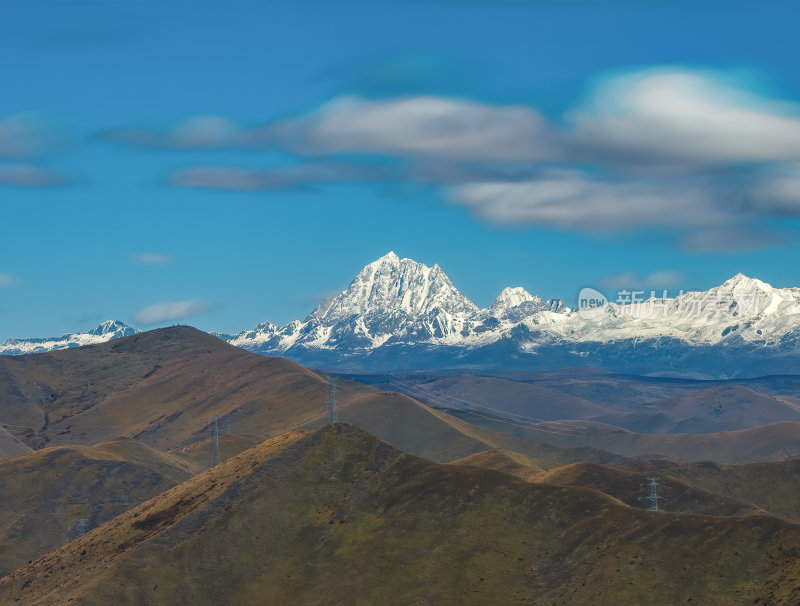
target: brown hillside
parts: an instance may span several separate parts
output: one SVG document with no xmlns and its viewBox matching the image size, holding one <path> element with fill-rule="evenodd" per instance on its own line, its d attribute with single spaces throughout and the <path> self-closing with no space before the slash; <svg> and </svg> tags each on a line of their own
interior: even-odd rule
<svg viewBox="0 0 800 606">
<path fill-rule="evenodd" d="M 516 440 L 518 445 L 529 442 L 570 449 L 598 450 L 624 457 L 668 457 L 694 461 L 716 460 L 721 462 L 738 463 L 776 461 L 800 454 L 800 423 L 790 422 L 775 423 L 743 430 L 702 434 L 640 434 L 614 426 L 586 421 L 575 421 L 570 423 L 576 427 L 585 427 L 588 431 L 583 435 L 567 435 L 551 432 L 545 424 L 541 428 L 512 425 L 463 412 L 451 411 L 451 415 L 474 426 L 511 436 Z M 527 451 L 524 446 L 507 446 L 512 450 L 540 457 Z M 582 459 L 573 459 L 573 463 Z"/>
<path fill-rule="evenodd" d="M 685 483 L 719 495 L 745 502 L 752 503 L 774 515 L 785 517 L 800 523 L 800 501 L 797 483 L 800 472 L 800 457 L 788 460 L 759 463 L 737 464 L 722 464 L 710 461 L 693 463 L 675 460 L 627 461 L 621 464 L 626 468 L 647 474 L 666 474 Z"/>
<path fill-rule="evenodd" d="M 487 444 L 480 437 L 466 434 L 451 422 L 451 418 L 438 414 L 427 406 L 405 395 L 391 392 L 365 393 L 354 397 L 351 402 L 344 405 L 339 409 L 338 416 L 341 421 L 356 425 L 407 452 L 438 462 L 449 462 L 487 449 Z"/>
<path fill-rule="evenodd" d="M 15 437 L 11 432 L 4 427 L 0 426 L 0 460 L 11 458 L 26 453 L 32 449 Z"/>
<path fill-rule="evenodd" d="M 498 449 L 479 453 L 454 461 L 453 465 L 460 465 L 473 466 L 500 471 L 520 478 L 527 481 L 534 481 L 544 471 L 551 468 L 552 464 L 515 452 L 503 449 Z"/>
<path fill-rule="evenodd" d="M 769 517 L 725 518 L 649 512 L 631 508 L 596 491 L 580 488 L 532 484 L 492 470 L 432 463 L 407 455 L 352 426 L 338 425 L 309 434 L 298 432 L 270 440 L 156 497 L 0 581 L 0 602 L 27 604 L 219 604 L 511 604 L 550 605 L 627 604 L 670 605 L 690 602 L 713 606 L 761 603 L 794 604 L 800 597 L 796 565 L 800 543 L 800 527 Z"/>
<path fill-rule="evenodd" d="M 231 346 L 212 336 L 189 327 L 179 326 L 147 332 L 98 345 L 42 354 L 0 357 L 0 395 L 6 403 L 0 412 L 0 424 L 13 427 L 13 432 L 33 447 L 71 443 L 92 444 L 123 435 L 131 436 L 159 449 L 178 448 L 209 437 L 209 418 L 230 416 L 233 431 L 263 436 L 273 434 L 314 419 L 323 419 L 328 396 L 327 383 L 319 374 L 287 360 L 256 355 Z M 343 381 L 338 395 L 344 403 L 356 387 Z"/>
<path fill-rule="evenodd" d="M 705 433 L 737 430 L 784 421 L 800 422 L 800 407 L 787 400 L 762 393 L 741 385 L 727 384 L 687 393 L 673 400 L 663 402 L 660 407 L 675 424 L 670 430 L 673 433 Z"/>
<path fill-rule="evenodd" d="M 75 537 L 78 518 L 86 519 L 86 528 L 91 528 L 189 478 L 191 474 L 181 462 L 131 439 L 123 438 L 96 447 L 74 446 L 54 447 L 28 453 L 0 463 L 0 574 L 6 574 L 30 560 L 42 555 Z"/>
<path fill-rule="evenodd" d="M 484 406 L 500 408 L 507 412 L 547 420 L 592 418 L 609 414 L 610 410 L 599 404 L 556 390 L 534 384 L 493 377 L 481 377 L 469 375 L 461 375 L 453 377 L 446 377 L 426 383 L 420 387 L 420 393 L 430 392 L 441 397 L 443 402 L 465 400 Z"/>
<path fill-rule="evenodd" d="M 642 474 L 629 471 L 613 465 L 601 465 L 589 463 L 575 463 L 538 474 L 535 481 L 547 484 L 570 486 L 580 486 L 598 490 L 616 498 L 633 507 L 648 508 L 648 503 L 644 500 L 646 477 Z M 765 512 L 750 503 L 723 496 L 691 486 L 670 476 L 662 475 L 658 477 L 660 485 L 659 495 L 667 499 L 665 503 L 660 503 L 659 507 L 665 511 L 716 516 L 735 516 L 752 515 Z"/>
<path fill-rule="evenodd" d="M 183 326 L 156 330 L 96 346 L 79 348 L 46 354 L 0 358 L 0 392 L 14 404 L 0 411 L 0 422 L 7 423 L 33 446 L 74 443 L 91 444 L 120 435 L 130 436 L 161 450 L 168 450 L 199 471 L 209 466 L 210 417 L 220 417 L 221 456 L 223 460 L 269 437 L 295 427 L 318 428 L 328 419 L 329 384 L 321 374 L 283 359 L 260 356 L 235 348 L 208 334 Z M 488 445 L 464 435 L 412 398 L 344 380 L 337 381 L 337 404 L 341 419 L 357 424 L 408 451 L 438 461 L 447 461 L 485 450 Z"/>
</svg>

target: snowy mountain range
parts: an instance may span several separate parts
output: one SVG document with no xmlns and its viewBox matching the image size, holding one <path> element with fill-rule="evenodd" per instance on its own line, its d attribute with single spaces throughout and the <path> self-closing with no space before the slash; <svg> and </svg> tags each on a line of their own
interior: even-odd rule
<svg viewBox="0 0 800 606">
<path fill-rule="evenodd" d="M 260 354 L 285 356 L 307 365 L 340 370 L 437 369 L 536 370 L 589 366 L 630 373 L 713 377 L 717 378 L 796 372 L 800 366 L 800 288 L 779 289 L 740 274 L 708 291 L 684 293 L 674 298 L 645 297 L 643 292 L 619 293 L 618 301 L 608 302 L 596 291 L 589 307 L 582 293 L 573 309 L 560 300 L 545 300 L 520 288 L 506 288 L 488 308 L 482 310 L 457 290 L 438 264 L 432 267 L 389 253 L 363 268 L 344 292 L 324 301 L 307 317 L 282 326 L 267 322 L 235 335 L 217 335 L 234 345 Z M 55 339 L 13 340 L 0 345 L 0 354 L 30 353 L 99 342 L 137 332 L 121 323 L 105 323 L 89 333 L 69 335 Z"/>
<path fill-rule="evenodd" d="M 0 354 L 15 355 L 44 352 L 102 343 L 110 340 L 135 334 L 141 332 L 118 321 L 105 321 L 95 328 L 85 333 L 72 333 L 50 338 L 10 339 L 0 345 Z"/>
<path fill-rule="evenodd" d="M 456 289 L 438 265 L 431 267 L 390 253 L 365 267 L 344 292 L 320 304 L 306 319 L 281 326 L 265 323 L 235 335 L 220 335 L 230 343 L 255 352 L 289 357 L 303 363 L 325 367 L 377 370 L 399 368 L 548 369 L 581 366 L 597 366 L 617 371 L 719 377 L 775 372 L 796 372 L 800 359 L 800 288 L 778 289 L 740 274 L 706 292 L 688 292 L 674 298 L 644 297 L 644 293 L 628 293 L 628 298 L 590 310 L 569 307 L 561 300 L 545 300 L 520 288 L 506 288 L 487 309 L 480 309 Z"/>
</svg>

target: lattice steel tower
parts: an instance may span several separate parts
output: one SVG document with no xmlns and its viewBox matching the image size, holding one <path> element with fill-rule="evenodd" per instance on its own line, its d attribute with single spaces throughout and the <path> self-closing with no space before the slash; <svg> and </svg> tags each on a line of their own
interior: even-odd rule
<svg viewBox="0 0 800 606">
<path fill-rule="evenodd" d="M 211 467 L 218 465 L 220 462 L 219 437 L 218 422 L 218 417 L 213 417 L 211 424 Z"/>
<path fill-rule="evenodd" d="M 326 377 L 330 384 L 329 412 L 329 422 L 332 424 L 337 422 L 336 403 L 336 377 Z"/>
<path fill-rule="evenodd" d="M 76 520 L 75 534 L 76 538 L 80 537 L 85 535 L 87 531 L 87 524 L 88 520 L 84 518 L 80 518 Z"/>
<path fill-rule="evenodd" d="M 658 495 L 658 488 L 663 486 L 658 482 L 659 478 L 654 476 L 647 477 L 647 485 L 644 486 L 648 491 L 647 497 L 643 497 L 648 501 L 648 509 L 651 511 L 659 511 L 659 502 L 667 501 L 665 498 Z"/>
</svg>

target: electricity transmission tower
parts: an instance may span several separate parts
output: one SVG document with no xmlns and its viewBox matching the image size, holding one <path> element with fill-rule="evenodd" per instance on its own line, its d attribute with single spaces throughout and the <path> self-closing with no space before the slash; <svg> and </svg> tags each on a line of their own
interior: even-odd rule
<svg viewBox="0 0 800 606">
<path fill-rule="evenodd" d="M 659 478 L 654 476 L 646 478 L 648 483 L 643 487 L 648 490 L 648 494 L 644 498 L 644 500 L 648 501 L 648 509 L 651 511 L 659 511 L 659 502 L 666 501 L 665 498 L 658 495 L 658 488 L 662 488 L 665 487 L 658 482 Z"/>
<path fill-rule="evenodd" d="M 213 417 L 211 424 L 211 466 L 214 467 L 220 463 L 219 438 L 218 417 Z"/>
<path fill-rule="evenodd" d="M 87 519 L 83 518 L 79 518 L 76 521 L 75 535 L 77 538 L 85 535 L 87 530 Z"/>
<path fill-rule="evenodd" d="M 327 377 L 327 379 L 330 384 L 329 414 L 329 422 L 332 424 L 337 422 L 336 405 L 336 377 Z"/>
</svg>

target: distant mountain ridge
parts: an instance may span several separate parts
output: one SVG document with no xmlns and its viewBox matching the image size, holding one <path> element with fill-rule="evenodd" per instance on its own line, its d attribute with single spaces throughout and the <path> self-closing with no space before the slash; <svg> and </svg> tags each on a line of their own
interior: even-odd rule
<svg viewBox="0 0 800 606">
<path fill-rule="evenodd" d="M 642 292 L 627 293 L 630 299 L 608 303 L 595 314 L 585 314 L 583 309 L 572 309 L 559 299 L 545 300 L 520 288 L 506 288 L 487 309 L 480 309 L 456 289 L 438 265 L 429 267 L 391 252 L 365 267 L 342 293 L 321 303 L 307 318 L 281 326 L 267 322 L 235 335 L 219 335 L 230 343 L 258 353 L 286 356 L 302 363 L 333 368 L 384 370 L 396 368 L 546 369 L 592 366 L 627 372 L 701 376 L 717 378 L 795 371 L 800 360 L 800 288 L 777 289 L 764 282 L 739 274 L 709 291 L 689 292 L 669 299 L 645 298 Z"/>
<path fill-rule="evenodd" d="M 387 347 L 416 344 L 456 346 L 472 346 L 477 342 L 487 341 L 484 333 L 507 327 L 525 317 L 544 311 L 555 313 L 569 311 L 564 302 L 557 299 L 546 301 L 518 287 L 505 289 L 489 308 L 482 310 L 456 289 L 438 265 L 431 267 L 389 252 L 360 271 L 349 287 L 338 295 L 321 303 L 303 322 L 296 320 L 281 327 L 267 322 L 236 335 L 222 335 L 230 343 L 260 353 L 284 352 L 299 348 L 346 351 L 353 354 Z M 495 340 L 488 335 L 488 341 Z"/>
<path fill-rule="evenodd" d="M 140 331 L 115 320 L 111 320 L 102 323 L 93 329 L 84 333 L 70 333 L 57 337 L 45 338 L 9 339 L 0 345 L 0 354 L 15 355 L 44 352 L 102 343 L 118 338 L 136 334 Z"/>
<path fill-rule="evenodd" d="M 578 306 L 571 308 L 561 299 L 544 300 L 520 287 L 504 289 L 490 306 L 482 310 L 459 291 L 437 264 L 430 267 L 391 252 L 364 267 L 343 292 L 322 302 L 307 318 L 280 325 L 266 322 L 234 335 L 213 333 L 231 344 L 259 354 L 284 356 L 303 364 L 337 370 L 368 370 L 461 368 L 475 370 L 541 370 L 574 367 L 599 367 L 626 373 L 722 378 L 796 372 L 800 359 L 800 288 L 775 288 L 765 282 L 739 274 L 708 291 L 688 292 L 674 298 L 645 298 L 643 291 L 621 292 L 618 300 L 590 310 Z M 93 331 L 49 339 L 10 340 L 0 346 L 0 354 L 33 353 L 102 342 L 138 332 L 120 322 L 107 322 Z"/>
</svg>

